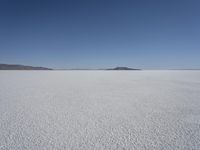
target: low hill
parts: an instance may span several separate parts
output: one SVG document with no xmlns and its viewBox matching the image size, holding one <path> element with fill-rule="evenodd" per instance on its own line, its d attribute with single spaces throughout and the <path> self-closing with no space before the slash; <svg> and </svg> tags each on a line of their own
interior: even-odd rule
<svg viewBox="0 0 200 150">
<path fill-rule="evenodd" d="M 50 68 L 41 67 L 37 67 L 29 66 L 14 64 L 0 64 L 0 70 L 54 70 Z"/>
<path fill-rule="evenodd" d="M 126 67 L 114 67 L 116 68 L 105 69 L 108 70 L 140 70 L 142 69 L 137 69 Z"/>
</svg>

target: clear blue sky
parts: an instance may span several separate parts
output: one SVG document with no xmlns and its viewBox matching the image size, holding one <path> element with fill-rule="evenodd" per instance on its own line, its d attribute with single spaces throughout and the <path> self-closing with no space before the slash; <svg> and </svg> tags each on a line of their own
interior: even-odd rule
<svg viewBox="0 0 200 150">
<path fill-rule="evenodd" d="M 151 69 L 200 68 L 200 0 L 0 0 L 0 63 L 9 63 L 42 66 L 57 68 L 100 68 L 120 66 L 125 66 L 139 68 Z"/>
</svg>

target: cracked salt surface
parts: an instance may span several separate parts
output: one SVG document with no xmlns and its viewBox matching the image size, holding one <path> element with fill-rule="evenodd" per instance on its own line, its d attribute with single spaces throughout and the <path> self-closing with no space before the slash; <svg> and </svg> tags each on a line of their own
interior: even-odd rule
<svg viewBox="0 0 200 150">
<path fill-rule="evenodd" d="M 114 149 L 163 150 L 200 150 L 200 71 L 0 71 L 0 150 L 22 150 L 27 149 L 31 150 L 42 149 L 83 149 L 87 150 L 92 149 Z"/>
</svg>

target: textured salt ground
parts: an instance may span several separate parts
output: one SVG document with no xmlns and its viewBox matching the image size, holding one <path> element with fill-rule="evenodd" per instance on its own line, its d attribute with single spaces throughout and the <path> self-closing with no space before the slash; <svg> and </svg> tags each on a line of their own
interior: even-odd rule
<svg viewBox="0 0 200 150">
<path fill-rule="evenodd" d="M 150 149 L 163 150 L 200 150 L 200 71 L 0 71 L 0 150 L 47 149 L 83 149 L 87 150 L 92 149 L 125 149 L 152 150 Z"/>
</svg>

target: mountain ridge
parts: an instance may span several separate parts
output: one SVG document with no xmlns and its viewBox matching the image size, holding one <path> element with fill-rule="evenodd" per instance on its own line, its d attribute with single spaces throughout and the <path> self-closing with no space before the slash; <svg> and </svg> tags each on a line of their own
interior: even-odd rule
<svg viewBox="0 0 200 150">
<path fill-rule="evenodd" d="M 0 64 L 0 70 L 52 70 L 54 69 L 43 67 L 39 67 L 31 66 L 16 64 Z"/>
</svg>

